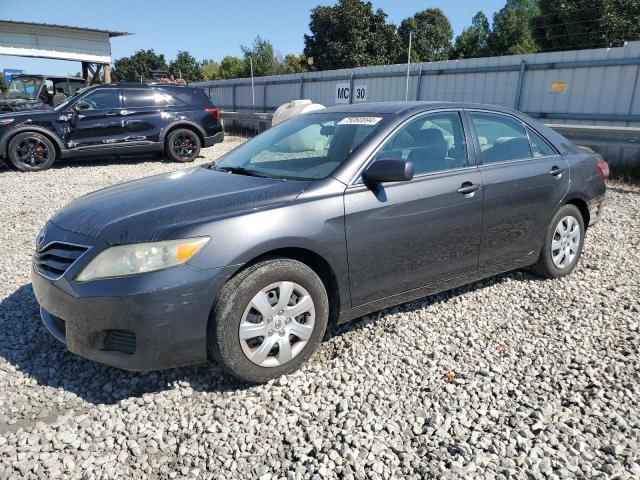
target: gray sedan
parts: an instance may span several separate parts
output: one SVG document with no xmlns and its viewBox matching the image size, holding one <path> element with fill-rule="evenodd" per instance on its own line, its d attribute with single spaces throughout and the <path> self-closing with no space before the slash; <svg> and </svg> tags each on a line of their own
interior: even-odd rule
<svg viewBox="0 0 640 480">
<path fill-rule="evenodd" d="M 45 327 L 72 352 L 103 363 L 131 370 L 148 370 L 200 363 L 213 359 L 238 378 L 250 382 L 264 382 L 297 369 L 314 352 L 328 328 L 378 310 L 513 269 L 528 267 L 547 279 L 569 274 L 579 260 L 588 227 L 597 222 L 602 210 L 608 166 L 599 155 L 581 148 L 520 112 L 491 106 L 451 103 L 391 102 L 336 107 L 295 117 L 255 137 L 212 164 L 122 184 L 81 197 L 54 215 L 39 234 L 33 260 L 33 285 Z"/>
</svg>

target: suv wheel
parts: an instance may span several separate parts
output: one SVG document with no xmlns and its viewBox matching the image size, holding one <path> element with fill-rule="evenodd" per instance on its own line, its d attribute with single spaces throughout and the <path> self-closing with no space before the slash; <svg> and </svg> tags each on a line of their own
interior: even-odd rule
<svg viewBox="0 0 640 480">
<path fill-rule="evenodd" d="M 198 157 L 201 146 L 200 141 L 196 133 L 188 129 L 176 129 L 168 134 L 165 144 L 165 153 L 173 160 L 179 162 L 192 162 Z"/>
<path fill-rule="evenodd" d="M 532 270 L 540 276 L 548 278 L 557 278 L 570 274 L 575 267 L 582 251 L 585 233 L 584 221 L 579 209 L 570 203 L 560 208 L 553 218 L 548 228 L 544 245 L 537 262 L 533 265 Z"/>
<path fill-rule="evenodd" d="M 8 156 L 10 161 L 18 170 L 25 171 L 41 171 L 50 168 L 56 158 L 56 151 L 52 142 L 45 136 L 35 132 L 26 132 L 18 134 L 11 139 L 8 146 Z"/>
<path fill-rule="evenodd" d="M 328 319 L 328 298 L 322 281 L 308 266 L 295 260 L 275 258 L 263 261 L 251 266 L 234 277 L 223 288 L 210 318 L 208 343 L 210 354 L 225 370 L 241 380 L 252 383 L 262 383 L 298 369 L 314 352 L 324 335 Z"/>
</svg>

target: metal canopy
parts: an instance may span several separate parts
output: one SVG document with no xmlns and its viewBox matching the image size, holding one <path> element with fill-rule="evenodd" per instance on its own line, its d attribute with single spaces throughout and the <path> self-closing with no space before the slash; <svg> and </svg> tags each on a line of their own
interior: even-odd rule
<svg viewBox="0 0 640 480">
<path fill-rule="evenodd" d="M 110 38 L 128 35 L 130 33 L 52 24 L 23 22 L 6 20 L 0 20 L 0 54 L 18 56 L 47 58 L 101 64 L 111 64 L 111 55 Z"/>
</svg>

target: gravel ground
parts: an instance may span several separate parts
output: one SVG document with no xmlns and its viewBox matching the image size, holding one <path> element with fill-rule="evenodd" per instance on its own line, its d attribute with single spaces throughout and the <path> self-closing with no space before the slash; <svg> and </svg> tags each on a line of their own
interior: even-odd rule
<svg viewBox="0 0 640 480">
<path fill-rule="evenodd" d="M 610 184 L 606 217 L 589 232 L 580 265 L 569 278 L 544 282 L 524 272 L 514 272 L 360 319 L 338 330 L 301 371 L 266 385 L 246 388 L 210 365 L 144 374 L 130 373 L 92 363 L 58 348 L 40 324 L 29 280 L 30 259 L 35 235 L 51 214 L 76 196 L 118 182 L 183 167 L 153 159 L 76 162 L 34 175 L 0 169 L 0 246 L 4 253 L 0 261 L 0 478 L 380 478 L 640 478 L 640 188 Z M 233 137 L 203 153 L 213 158 L 242 140 Z"/>
</svg>

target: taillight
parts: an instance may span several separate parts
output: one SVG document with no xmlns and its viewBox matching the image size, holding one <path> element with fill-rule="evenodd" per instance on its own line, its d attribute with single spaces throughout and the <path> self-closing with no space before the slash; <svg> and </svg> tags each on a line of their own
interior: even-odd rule
<svg viewBox="0 0 640 480">
<path fill-rule="evenodd" d="M 205 108 L 205 111 L 212 115 L 218 121 L 220 121 L 220 109 L 215 107 L 210 107 L 212 108 Z"/>
<path fill-rule="evenodd" d="M 608 179 L 609 177 L 610 172 L 609 170 L 609 166 L 607 162 L 603 160 L 602 160 L 598 162 L 597 167 L 599 173 L 604 179 Z"/>
</svg>

